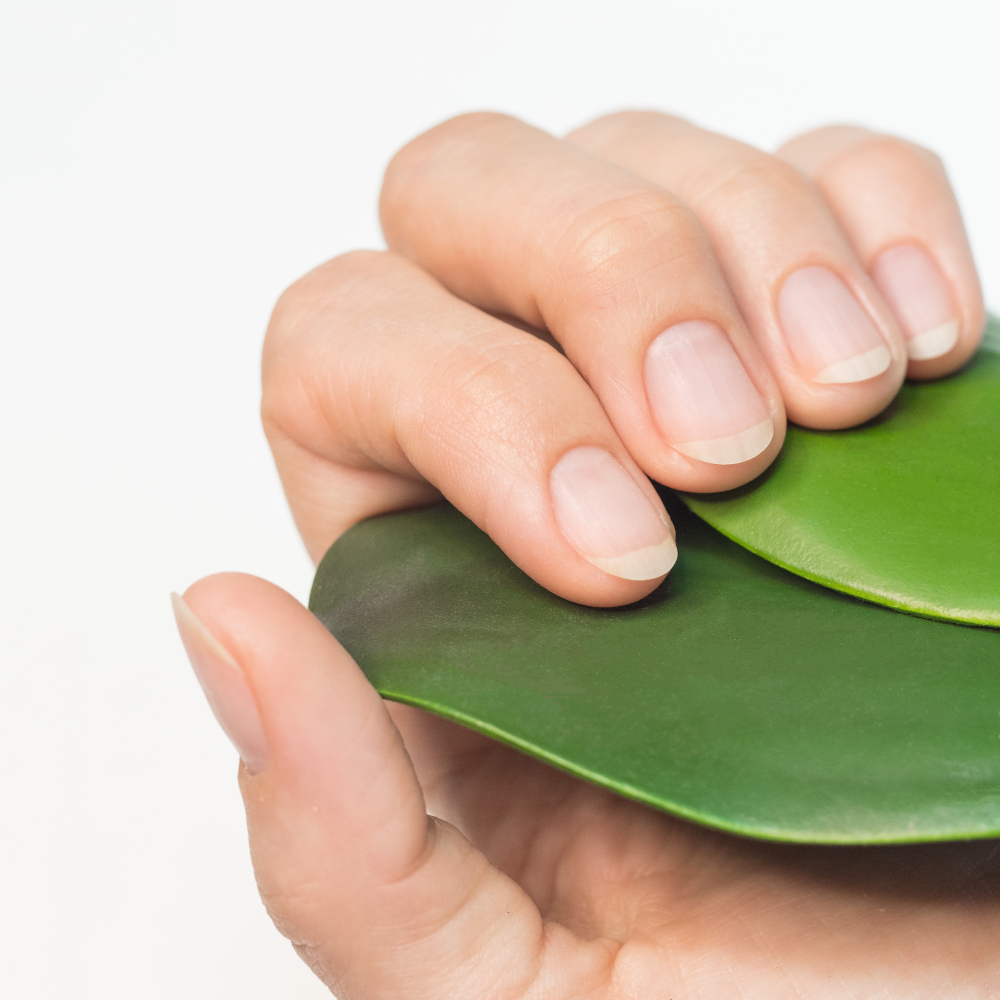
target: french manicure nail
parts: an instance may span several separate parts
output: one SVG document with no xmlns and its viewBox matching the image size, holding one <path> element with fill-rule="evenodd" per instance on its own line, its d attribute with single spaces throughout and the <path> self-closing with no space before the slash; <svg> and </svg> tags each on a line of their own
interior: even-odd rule
<svg viewBox="0 0 1000 1000">
<path fill-rule="evenodd" d="M 182 597 L 173 592 L 171 599 L 180 635 L 196 676 L 216 719 L 237 750 L 250 774 L 254 775 L 265 769 L 267 762 L 267 748 L 259 712 L 242 670 L 232 656 L 193 613 Z"/>
<path fill-rule="evenodd" d="M 785 281 L 778 296 L 778 312 L 785 337 L 791 352 L 808 380 L 825 384 L 843 384 L 863 381 L 884 373 L 891 363 L 891 354 L 869 317 L 839 277 L 825 267 L 809 266 L 792 273 Z"/>
<path fill-rule="evenodd" d="M 774 429 L 768 411 L 727 336 L 717 325 L 704 321 L 687 321 L 670 327 L 654 340 L 647 352 L 644 365 L 644 377 L 647 394 L 654 417 L 663 435 L 675 450 L 685 455 L 710 464 L 725 465 L 742 463 L 761 453 L 773 438 Z"/>
<path fill-rule="evenodd" d="M 899 321 L 910 360 L 927 360 L 947 354 L 959 340 L 959 324 L 948 286 L 935 264 L 923 250 L 913 246 L 898 246 L 882 252 L 872 265 L 872 279 Z"/>
<path fill-rule="evenodd" d="M 555 517 L 564 536 L 583 558 L 612 576 L 632 580 L 649 580 L 665 575 L 676 562 L 677 549 L 665 515 L 656 510 L 630 475 L 610 453 L 602 448 L 585 446 L 573 449 L 561 458 L 550 473 L 550 489 Z"/>
</svg>

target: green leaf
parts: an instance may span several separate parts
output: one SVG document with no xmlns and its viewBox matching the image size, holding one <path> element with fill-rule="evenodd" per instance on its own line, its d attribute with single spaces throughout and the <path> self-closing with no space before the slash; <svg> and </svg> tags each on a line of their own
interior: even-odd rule
<svg viewBox="0 0 1000 1000">
<path fill-rule="evenodd" d="M 689 507 L 726 536 L 776 564 L 828 587 L 918 615 L 1000 627 L 1000 323 L 991 319 L 981 351 L 960 374 L 932 383 L 906 384 L 886 413 L 860 428 L 836 432 L 819 432 L 791 426 L 779 459 L 755 483 L 724 494 L 682 496 Z"/>
<path fill-rule="evenodd" d="M 663 585 L 650 598 L 624 609 L 590 609 L 554 597 L 516 568 L 484 533 L 447 505 L 377 518 L 353 527 L 328 552 L 317 572 L 310 605 L 386 697 L 427 708 L 624 795 L 714 827 L 775 840 L 838 843 L 900 842 L 1000 835 L 1000 632 L 904 615 L 818 586 L 766 562 L 724 538 L 669 499 L 678 530 L 680 560 Z"/>
</svg>

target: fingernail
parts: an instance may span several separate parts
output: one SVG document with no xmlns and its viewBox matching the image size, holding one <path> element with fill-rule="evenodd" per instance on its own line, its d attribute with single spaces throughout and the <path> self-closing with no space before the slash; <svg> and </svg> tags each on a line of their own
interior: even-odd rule
<svg viewBox="0 0 1000 1000">
<path fill-rule="evenodd" d="M 587 560 L 610 575 L 629 580 L 650 580 L 666 574 L 676 562 L 677 549 L 665 515 L 655 508 L 619 462 L 606 450 L 596 447 L 579 447 L 567 453 L 554 467 L 550 476 L 550 488 L 556 520 L 569 543 Z"/>
<path fill-rule="evenodd" d="M 811 266 L 796 271 L 787 278 L 778 296 L 778 310 L 785 337 L 791 351 L 807 379 L 823 384 L 845 384 L 867 380 L 884 372 L 891 364 L 891 355 L 884 341 L 863 309 L 838 276 L 826 268 Z"/>
<path fill-rule="evenodd" d="M 242 670 L 233 657 L 192 612 L 182 597 L 173 592 L 171 599 L 179 633 L 199 683 L 218 722 L 237 750 L 250 774 L 254 775 L 263 770 L 267 763 L 267 748 L 259 712 Z"/>
<path fill-rule="evenodd" d="M 668 328 L 653 341 L 646 355 L 644 375 L 647 394 L 654 417 L 662 433 L 675 450 L 706 463 L 725 465 L 745 462 L 762 452 L 773 438 L 773 426 L 768 411 L 725 333 L 715 324 L 704 321 L 687 321 Z"/>
<path fill-rule="evenodd" d="M 893 311 L 901 327 L 910 360 L 925 360 L 939 357 L 949 352 L 959 340 L 959 323 L 947 283 L 929 256 L 922 250 L 912 246 L 899 246 L 882 252 L 872 265 L 872 276 L 874 283 Z"/>
</svg>

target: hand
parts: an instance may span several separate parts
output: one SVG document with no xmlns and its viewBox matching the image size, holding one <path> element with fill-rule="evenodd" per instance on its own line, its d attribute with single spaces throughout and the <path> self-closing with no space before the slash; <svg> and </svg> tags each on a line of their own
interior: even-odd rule
<svg viewBox="0 0 1000 1000">
<path fill-rule="evenodd" d="M 263 420 L 294 515 L 310 553 L 317 561 L 340 532 L 364 517 L 445 497 L 494 538 L 512 560 L 545 587 L 573 602 L 613 606 L 642 598 L 656 586 L 676 558 L 670 522 L 646 477 L 686 491 L 717 491 L 743 484 L 763 472 L 782 446 L 786 417 L 812 427 L 844 427 L 866 420 L 889 404 L 905 375 L 933 378 L 959 367 L 977 347 L 984 319 L 981 294 L 957 208 L 938 159 L 912 145 L 852 128 L 825 129 L 792 141 L 778 159 L 660 114 L 611 115 L 559 140 L 502 115 L 470 115 L 447 122 L 407 145 L 389 165 L 380 203 L 390 253 L 351 253 L 318 268 L 286 291 L 272 317 L 263 358 Z"/>
<path fill-rule="evenodd" d="M 760 998 L 771 1000 L 992 998 L 1000 987 L 1000 852 L 994 842 L 870 848 L 805 847 L 769 844 L 715 833 L 626 801 L 452 724 L 380 699 L 348 655 L 312 615 L 276 587 L 250 577 L 231 575 L 201 580 L 178 605 L 178 619 L 189 653 L 214 709 L 245 759 L 240 774 L 258 885 L 271 917 L 321 979 L 343 1000 L 638 1000 Z"/>
<path fill-rule="evenodd" d="M 401 150 L 388 170 L 380 207 L 390 252 L 349 254 L 317 269 L 282 296 L 265 345 L 263 418 L 290 504 L 309 551 L 317 561 L 340 532 L 364 517 L 445 497 L 486 531 L 531 576 L 566 599 L 610 606 L 639 599 L 658 585 L 674 559 L 672 527 L 646 476 L 688 491 L 730 489 L 760 474 L 781 448 L 786 418 L 826 428 L 853 425 L 884 409 L 905 377 L 936 377 L 958 368 L 975 350 L 984 323 L 981 296 L 959 215 L 938 160 L 907 143 L 841 127 L 795 139 L 777 159 L 665 116 L 627 113 L 595 122 L 561 142 L 501 115 L 472 115 L 441 125 Z M 868 849 L 778 847 L 717 834 L 636 806 L 424 713 L 383 703 L 339 645 L 305 609 L 263 581 L 229 575 L 200 582 L 177 607 L 183 636 L 213 708 L 244 758 L 241 774 L 257 878 L 273 919 L 332 990 L 345 997 L 558 998 L 985 996 L 1000 980 L 995 954 L 997 867 L 990 844 Z"/>
</svg>

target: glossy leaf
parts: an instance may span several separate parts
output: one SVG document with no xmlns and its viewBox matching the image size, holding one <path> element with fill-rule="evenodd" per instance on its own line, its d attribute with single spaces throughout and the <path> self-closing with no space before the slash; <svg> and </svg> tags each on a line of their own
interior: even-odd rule
<svg viewBox="0 0 1000 1000">
<path fill-rule="evenodd" d="M 895 842 L 1000 835 L 1000 632 L 909 616 L 819 587 L 766 562 L 722 537 L 673 501 L 680 548 L 678 565 L 654 595 L 626 609 L 590 609 L 554 597 L 519 571 L 481 531 L 447 505 L 369 520 L 348 531 L 331 549 L 318 569 L 310 606 L 356 658 L 382 695 L 437 712 L 629 797 L 715 827 L 764 838 L 831 843 Z"/>
<path fill-rule="evenodd" d="M 828 587 L 917 614 L 954 621 L 1000 626 L 1000 324 L 992 319 L 981 351 L 961 373 L 934 383 L 907 384 L 885 414 L 863 427 L 841 432 L 819 432 L 791 426 L 779 459 L 756 482 L 725 494 L 683 496 L 690 508 L 727 536 L 774 563 Z"/>
</svg>

